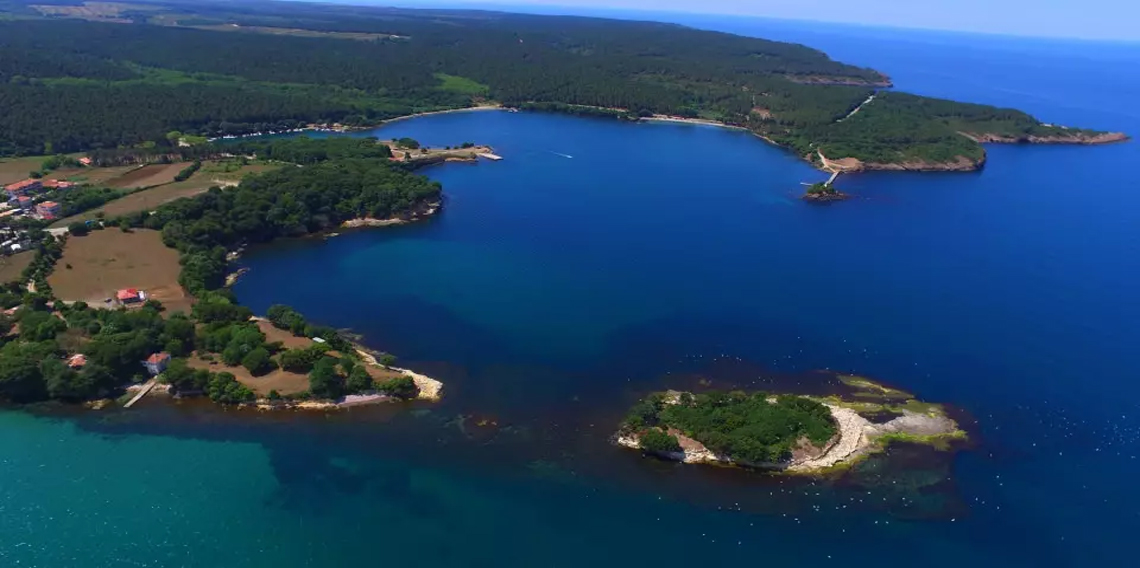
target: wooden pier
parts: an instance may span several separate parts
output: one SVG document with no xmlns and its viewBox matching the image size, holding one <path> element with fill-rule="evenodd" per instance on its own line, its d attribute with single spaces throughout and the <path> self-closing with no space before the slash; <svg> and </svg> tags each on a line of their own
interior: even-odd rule
<svg viewBox="0 0 1140 568">
<path fill-rule="evenodd" d="M 146 395 L 157 385 L 157 378 L 153 378 L 146 382 L 142 387 L 124 406 L 124 408 L 129 408 Z"/>
</svg>

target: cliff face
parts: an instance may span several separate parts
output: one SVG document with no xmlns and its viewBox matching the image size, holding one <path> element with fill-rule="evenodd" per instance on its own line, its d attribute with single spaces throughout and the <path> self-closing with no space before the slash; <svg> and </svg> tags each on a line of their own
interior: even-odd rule
<svg viewBox="0 0 1140 568">
<path fill-rule="evenodd" d="M 1046 136 L 1027 135 L 1022 137 L 986 133 L 961 132 L 962 135 L 980 143 L 1018 143 L 1041 144 L 1067 144 L 1092 145 L 1114 143 L 1128 140 L 1129 136 L 1120 132 L 1110 132 L 1095 134 L 1069 133 Z"/>
</svg>

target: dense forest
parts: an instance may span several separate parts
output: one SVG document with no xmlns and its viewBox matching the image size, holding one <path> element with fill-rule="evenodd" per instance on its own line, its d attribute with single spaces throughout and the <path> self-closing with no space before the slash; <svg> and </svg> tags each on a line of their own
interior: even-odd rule
<svg viewBox="0 0 1140 568">
<path fill-rule="evenodd" d="M 755 464 L 783 462 L 790 459 L 792 451 L 804 438 L 817 446 L 822 446 L 838 431 L 828 409 L 818 402 L 801 396 L 712 391 L 695 395 L 682 392 L 677 400 L 670 402 L 667 393 L 655 393 L 642 400 L 631 409 L 622 427 L 625 432 L 638 435 L 642 449 L 653 452 L 679 451 L 680 447 L 676 437 L 664 431 L 672 428 L 699 442 L 712 451 L 740 462 Z"/>
<path fill-rule="evenodd" d="M 658 23 L 468 11 L 435 11 L 255 1 L 239 3 L 173 1 L 144 5 L 99 5 L 115 23 L 66 18 L 67 8 L 83 2 L 61 0 L 28 4 L 5 0 L 0 10 L 0 50 L 0 154 L 36 154 L 131 146 L 148 142 L 171 144 L 165 136 L 171 130 L 210 136 L 277 130 L 317 122 L 363 125 L 419 111 L 466 106 L 484 100 L 530 108 L 631 117 L 661 114 L 708 118 L 744 126 L 806 156 L 817 147 L 833 158 L 849 156 L 872 162 L 980 158 L 982 146 L 957 134 L 962 125 L 973 131 L 1046 134 L 1057 131 L 1018 111 L 897 94 L 880 97 L 851 120 L 840 120 L 888 80 L 878 72 L 839 63 L 808 47 Z"/>
</svg>

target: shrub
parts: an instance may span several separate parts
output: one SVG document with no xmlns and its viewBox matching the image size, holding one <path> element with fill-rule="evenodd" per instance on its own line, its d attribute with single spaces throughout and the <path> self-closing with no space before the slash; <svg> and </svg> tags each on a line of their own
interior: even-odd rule
<svg viewBox="0 0 1140 568">
<path fill-rule="evenodd" d="M 639 441 L 639 445 L 644 451 L 652 453 L 669 453 L 683 451 L 676 437 L 661 430 L 656 428 L 652 428 L 640 436 Z"/>
<path fill-rule="evenodd" d="M 401 376 L 389 380 L 377 386 L 377 390 L 394 397 L 405 399 L 410 399 L 416 397 L 419 391 L 412 378 L 408 376 Z"/>
</svg>

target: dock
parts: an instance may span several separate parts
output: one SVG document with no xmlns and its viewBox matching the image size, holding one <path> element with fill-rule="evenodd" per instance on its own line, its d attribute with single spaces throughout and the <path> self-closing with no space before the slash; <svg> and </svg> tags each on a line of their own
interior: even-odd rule
<svg viewBox="0 0 1140 568">
<path fill-rule="evenodd" d="M 157 385 L 157 378 L 153 378 L 146 382 L 142 387 L 124 406 L 124 408 L 129 408 L 146 395 Z"/>
<path fill-rule="evenodd" d="M 477 156 L 488 159 L 494 161 L 499 161 L 504 159 L 500 156 L 489 152 L 487 153 L 481 153 L 477 154 Z"/>
</svg>

